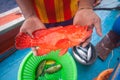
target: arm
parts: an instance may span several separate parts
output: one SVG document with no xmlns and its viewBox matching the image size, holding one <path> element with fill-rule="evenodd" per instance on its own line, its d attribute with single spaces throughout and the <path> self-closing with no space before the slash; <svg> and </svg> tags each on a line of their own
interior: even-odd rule
<svg viewBox="0 0 120 80">
<path fill-rule="evenodd" d="M 22 11 L 23 14 L 25 18 L 26 19 L 32 16 L 33 16 L 37 17 L 35 12 L 33 6 L 32 0 L 16 0 L 16 1 L 18 5 Z"/>
<path fill-rule="evenodd" d="M 35 37 L 32 35 L 32 31 L 33 32 L 38 29 L 40 29 L 47 28 L 45 26 L 40 20 L 37 16 L 33 6 L 33 4 L 32 0 L 16 0 L 17 3 L 21 9 L 23 14 L 25 18 L 25 20 L 23 24 L 20 29 L 20 32 L 23 32 L 28 33 L 31 37 Z M 37 53 L 37 48 L 35 47 L 33 47 L 31 48 L 35 56 Z"/>
<path fill-rule="evenodd" d="M 80 0 L 79 3 L 79 7 L 77 12 L 76 13 L 74 17 L 73 24 L 76 25 L 76 24 L 84 26 L 85 25 L 87 25 L 93 28 L 94 26 L 96 30 L 96 31 L 99 36 L 102 36 L 101 27 L 101 20 L 100 19 L 93 10 L 93 8 L 95 0 Z M 83 47 L 87 45 L 90 41 L 90 39 L 86 40 L 83 44 Z"/>
<path fill-rule="evenodd" d="M 80 0 L 79 3 L 79 9 L 84 8 L 91 8 L 92 10 L 93 6 L 94 2 L 95 4 L 95 0 Z"/>
<path fill-rule="evenodd" d="M 38 29 L 46 28 L 45 27 L 45 26 L 40 20 L 37 16 L 33 6 L 33 4 L 32 0 L 16 0 L 17 3 L 22 11 L 23 14 L 25 18 L 25 20 L 23 24 L 20 29 L 20 32 L 24 32 L 28 33 L 31 37 L 33 37 L 32 34 L 32 32 Z"/>
<path fill-rule="evenodd" d="M 94 7 L 101 3 L 102 0 L 80 0 L 79 4 L 81 4 L 78 6 L 84 8 L 87 7 L 85 8 L 89 7 L 93 8 Z"/>
</svg>

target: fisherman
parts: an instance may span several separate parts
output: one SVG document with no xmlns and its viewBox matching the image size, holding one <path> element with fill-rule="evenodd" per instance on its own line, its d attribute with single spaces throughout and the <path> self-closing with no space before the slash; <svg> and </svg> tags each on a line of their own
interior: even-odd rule
<svg viewBox="0 0 120 80">
<path fill-rule="evenodd" d="M 102 36 L 101 27 L 101 21 L 100 19 L 93 10 L 93 7 L 97 5 L 102 1 L 100 0 L 16 0 L 19 6 L 20 7 L 25 18 L 25 20 L 23 24 L 20 29 L 20 32 L 24 32 L 28 33 L 31 37 L 33 37 L 32 32 L 38 29 L 43 29 L 47 28 L 61 25 L 62 26 L 70 25 L 71 24 L 76 25 L 80 25 L 82 26 L 87 25 L 91 27 L 95 27 L 96 31 L 99 36 Z M 90 39 L 89 37 L 82 45 L 83 47 L 87 45 L 89 43 Z M 37 48 L 35 47 L 32 48 L 34 54 L 37 54 Z"/>
</svg>

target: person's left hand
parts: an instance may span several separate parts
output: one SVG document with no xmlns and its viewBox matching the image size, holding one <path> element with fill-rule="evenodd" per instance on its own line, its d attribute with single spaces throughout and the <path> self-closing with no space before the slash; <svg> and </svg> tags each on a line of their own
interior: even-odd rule
<svg viewBox="0 0 120 80">
<path fill-rule="evenodd" d="M 96 0 L 96 1 L 93 5 L 94 7 L 100 4 L 102 0 Z"/>
<path fill-rule="evenodd" d="M 73 21 L 73 25 L 79 25 L 83 26 L 87 25 L 91 27 L 95 27 L 96 31 L 99 36 L 102 36 L 101 25 L 101 20 L 100 19 L 92 9 L 80 9 L 82 10 L 78 10 L 75 15 Z M 88 43 L 89 45 L 90 39 L 90 38 L 86 40 L 82 45 L 82 47 L 85 47 Z"/>
</svg>

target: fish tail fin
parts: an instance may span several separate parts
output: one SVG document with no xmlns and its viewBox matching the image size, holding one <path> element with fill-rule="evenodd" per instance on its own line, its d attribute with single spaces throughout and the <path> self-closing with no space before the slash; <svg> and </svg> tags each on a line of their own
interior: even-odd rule
<svg viewBox="0 0 120 80">
<path fill-rule="evenodd" d="M 32 47 L 31 41 L 32 43 L 33 41 L 33 40 L 28 34 L 24 33 L 20 33 L 16 36 L 15 41 L 15 45 L 17 49 L 22 49 L 30 47 Z"/>
</svg>

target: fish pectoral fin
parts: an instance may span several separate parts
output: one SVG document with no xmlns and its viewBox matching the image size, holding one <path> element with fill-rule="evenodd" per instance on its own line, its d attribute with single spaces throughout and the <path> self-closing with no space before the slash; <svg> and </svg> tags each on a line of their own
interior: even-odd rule
<svg viewBox="0 0 120 80">
<path fill-rule="evenodd" d="M 63 39 L 62 39 L 57 42 L 55 46 L 59 48 L 64 48 L 69 47 L 68 43 L 69 45 L 69 39 L 65 39 L 67 38 Z"/>
<path fill-rule="evenodd" d="M 58 54 L 61 56 L 65 54 L 66 52 L 67 54 L 68 48 L 64 49 L 61 49 L 60 53 Z"/>
<path fill-rule="evenodd" d="M 51 50 L 50 49 L 40 48 L 38 49 L 37 50 L 37 56 L 40 56 L 48 54 Z"/>
</svg>

